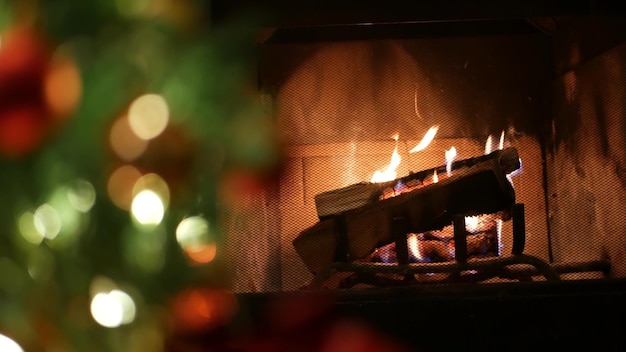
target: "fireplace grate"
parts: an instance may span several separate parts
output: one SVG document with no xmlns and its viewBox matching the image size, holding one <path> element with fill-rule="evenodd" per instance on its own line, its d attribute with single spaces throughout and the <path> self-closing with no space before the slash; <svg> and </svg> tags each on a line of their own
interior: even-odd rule
<svg viewBox="0 0 626 352">
<path fill-rule="evenodd" d="M 452 262 L 422 263 L 408 263 L 409 254 L 406 242 L 407 231 L 402 218 L 394 218 L 393 227 L 398 263 L 378 263 L 351 261 L 336 261 L 317 273 L 306 288 L 316 290 L 326 288 L 348 289 L 360 286 L 387 287 L 433 284 L 477 283 L 492 280 L 534 281 L 536 277 L 546 281 L 559 281 L 562 274 L 588 272 L 601 272 L 607 277 L 610 271 L 610 263 L 607 259 L 586 262 L 550 264 L 537 257 L 523 253 L 525 233 L 523 204 L 517 203 L 512 207 L 513 235 L 513 246 L 511 255 L 486 258 L 468 259 L 464 216 L 455 216 L 453 224 L 456 256 Z"/>
</svg>

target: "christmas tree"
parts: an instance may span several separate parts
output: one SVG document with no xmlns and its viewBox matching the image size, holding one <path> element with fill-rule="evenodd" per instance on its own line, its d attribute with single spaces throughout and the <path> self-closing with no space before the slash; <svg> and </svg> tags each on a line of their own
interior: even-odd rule
<svg viewBox="0 0 626 352">
<path fill-rule="evenodd" d="M 0 255 L 0 351 L 161 351 L 171 330 L 205 328 L 225 320 L 234 304 L 228 292 L 228 273 L 223 262 L 218 214 L 228 210 L 228 198 L 261 186 L 281 159 L 270 115 L 265 112 L 253 86 L 254 50 L 254 17 L 244 16 L 216 25 L 209 22 L 209 2 L 172 0 L 146 1 L 0 0 Z"/>
</svg>

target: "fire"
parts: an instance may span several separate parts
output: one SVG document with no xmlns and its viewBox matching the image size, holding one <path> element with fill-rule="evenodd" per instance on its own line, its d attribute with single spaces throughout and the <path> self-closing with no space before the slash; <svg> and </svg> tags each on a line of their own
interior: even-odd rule
<svg viewBox="0 0 626 352">
<path fill-rule="evenodd" d="M 521 173 L 522 169 L 521 164 L 521 158 L 520 160 L 520 168 L 517 170 L 511 173 L 506 175 L 506 177 L 509 181 L 512 186 L 514 185 L 512 180 L 512 176 L 513 177 Z M 491 151 L 492 141 L 492 137 L 493 136 L 489 135 L 486 142 L 485 147 L 485 154 L 489 154 Z M 505 134 L 505 130 L 502 130 L 499 141 L 499 145 L 498 146 L 499 150 L 505 149 L 504 148 Z"/>
<path fill-rule="evenodd" d="M 425 149 L 431 142 L 434 138 L 438 130 L 439 126 L 435 125 L 430 128 L 426 133 L 420 142 L 413 148 L 409 151 L 409 153 L 413 153 Z"/>
<path fill-rule="evenodd" d="M 439 181 L 436 169 L 435 169 L 433 173 L 433 183 L 437 183 Z"/>
<path fill-rule="evenodd" d="M 409 251 L 410 254 L 418 261 L 423 261 L 423 258 L 421 252 L 420 252 L 418 235 L 414 233 L 410 233 L 407 239 L 407 244 Z"/>
<path fill-rule="evenodd" d="M 465 218 L 466 230 L 471 233 L 473 233 L 477 231 L 479 226 L 479 220 L 478 216 L 466 216 Z"/>
<path fill-rule="evenodd" d="M 401 156 L 398 152 L 398 140 L 399 136 L 397 133 L 394 137 L 396 144 L 389 164 L 381 169 L 376 171 L 371 178 L 370 182 L 374 183 L 378 183 L 393 180 L 395 179 L 397 174 L 396 169 L 400 165 L 401 160 Z"/>
<path fill-rule="evenodd" d="M 492 135 L 489 135 L 486 141 L 485 146 L 485 155 L 491 153 L 492 151 L 493 138 Z M 499 141 L 498 149 L 500 150 L 504 149 L 505 132 L 506 131 L 502 130 Z"/>
<path fill-rule="evenodd" d="M 454 146 L 447 150 L 445 151 L 446 165 L 447 176 L 449 177 L 451 176 L 452 168 L 452 163 L 457 154 L 456 148 Z"/>
</svg>

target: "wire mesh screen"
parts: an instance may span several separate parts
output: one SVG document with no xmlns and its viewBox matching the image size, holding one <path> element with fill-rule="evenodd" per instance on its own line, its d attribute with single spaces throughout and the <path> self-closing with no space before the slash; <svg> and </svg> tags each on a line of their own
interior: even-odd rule
<svg viewBox="0 0 626 352">
<path fill-rule="evenodd" d="M 565 169 L 580 177 L 579 162 L 572 160 L 571 149 L 581 152 L 586 149 L 569 135 L 551 149 L 552 115 L 550 100 L 557 99 L 555 126 L 570 131 L 583 125 L 571 126 L 567 114 L 580 114 L 576 120 L 584 119 L 585 109 L 572 109 L 571 104 L 580 104 L 580 88 L 572 88 L 567 75 L 552 83 L 548 47 L 544 38 L 531 35 L 501 36 L 334 42 L 271 43 L 264 47 L 259 74 L 262 91 L 271 97 L 273 111 L 286 144 L 285 170 L 275 191 L 252 199 L 240 210 L 235 209 L 225 221 L 227 233 L 226 244 L 233 267 L 234 290 L 241 292 L 298 290 L 307 287 L 316 275 L 294 248 L 294 241 L 305 230 L 321 222 L 316 196 L 322 193 L 372 181 L 373 174 L 384 173 L 393 180 L 413 173 L 509 147 L 517 149 L 523 166 L 510 180 L 515 192 L 515 202 L 525 205 L 525 253 L 547 263 L 572 262 L 599 259 L 608 251 L 601 238 L 616 239 L 605 234 L 592 241 L 585 240 L 586 230 L 569 237 L 576 223 L 570 219 L 597 218 L 600 210 L 591 204 L 583 210 L 576 204 L 598 198 L 609 189 L 598 187 L 568 202 L 574 180 L 566 178 Z M 502 257 L 512 256 L 513 238 L 511 220 L 500 223 L 498 253 Z M 335 240 L 319 239 L 312 256 L 334 261 L 337 247 Z M 623 111 L 602 100 L 602 111 L 623 122 Z M 623 79 L 622 66 L 609 54 L 614 66 L 600 65 Z M 609 87 L 608 83 L 583 83 L 577 75 L 578 84 Z M 625 203 L 620 196 L 609 198 L 623 207 Z M 430 134 L 434 137 L 427 147 L 422 141 Z M 615 147 L 624 141 L 612 134 Z M 593 137 L 600 141 L 609 128 Z M 350 261 L 371 260 L 370 256 L 364 256 Z M 620 96 L 613 93 L 608 99 L 621 100 Z M 490 281 L 509 280 L 493 276 Z"/>
<path fill-rule="evenodd" d="M 608 258 L 611 262 L 611 274 L 622 278 L 626 273 L 624 250 L 626 230 L 626 175 L 625 171 L 626 159 L 625 139 L 626 125 L 626 109 L 624 105 L 626 98 L 626 68 L 624 64 L 626 56 L 626 46 L 622 44 L 558 78 L 554 86 L 554 126 L 555 142 L 553 146 L 553 160 L 549 163 L 551 175 L 550 203 L 554 253 L 556 261 L 590 260 Z"/>
</svg>

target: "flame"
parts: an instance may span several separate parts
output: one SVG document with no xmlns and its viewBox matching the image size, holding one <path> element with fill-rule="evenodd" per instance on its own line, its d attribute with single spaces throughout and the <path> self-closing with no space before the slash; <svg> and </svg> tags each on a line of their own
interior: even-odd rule
<svg viewBox="0 0 626 352">
<path fill-rule="evenodd" d="M 433 183 L 437 183 L 439 181 L 436 169 L 435 169 L 433 173 Z"/>
<path fill-rule="evenodd" d="M 497 237 L 497 255 L 500 256 L 501 256 L 503 245 L 504 247 L 502 240 L 502 223 L 503 223 L 502 219 L 496 219 L 497 233 L 496 231 Z"/>
<path fill-rule="evenodd" d="M 419 261 L 423 261 L 423 257 L 422 256 L 419 248 L 419 244 L 418 235 L 413 233 L 410 233 L 407 239 L 407 245 L 410 253 L 413 257 Z"/>
<path fill-rule="evenodd" d="M 431 142 L 434 138 L 438 130 L 439 126 L 435 125 L 430 128 L 426 133 L 420 142 L 413 148 L 409 151 L 409 153 L 413 153 L 425 149 Z"/>
<path fill-rule="evenodd" d="M 492 151 L 492 146 L 493 142 L 492 139 L 492 135 L 489 135 L 486 141 L 485 146 L 485 155 L 491 153 Z M 502 130 L 499 141 L 498 149 L 500 150 L 504 149 L 505 130 Z"/>
<path fill-rule="evenodd" d="M 398 140 L 399 136 L 397 133 L 394 137 L 396 144 L 389 164 L 381 169 L 376 171 L 371 178 L 370 182 L 374 183 L 378 183 L 393 180 L 395 179 L 397 174 L 396 170 L 399 165 L 401 161 L 401 157 L 398 152 Z"/>
<path fill-rule="evenodd" d="M 446 165 L 447 176 L 450 177 L 452 169 L 452 163 L 457 154 L 456 148 L 454 146 L 447 150 L 445 151 Z"/>
<path fill-rule="evenodd" d="M 479 220 L 478 216 L 466 216 L 465 218 L 466 230 L 471 233 L 473 233 L 477 231 L 478 230 Z"/>
</svg>

